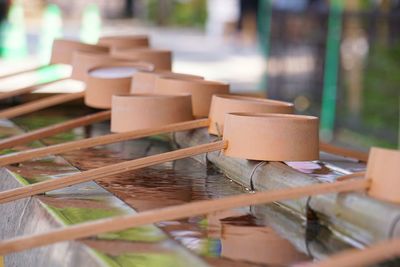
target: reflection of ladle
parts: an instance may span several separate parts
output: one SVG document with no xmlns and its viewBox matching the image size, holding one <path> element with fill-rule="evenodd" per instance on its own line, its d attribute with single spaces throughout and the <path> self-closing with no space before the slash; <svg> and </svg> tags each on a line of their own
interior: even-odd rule
<svg viewBox="0 0 400 267">
<path fill-rule="evenodd" d="M 4 254 L 63 241 L 87 237 L 106 232 L 117 231 L 133 227 L 170 220 L 175 220 L 243 206 L 254 205 L 303 197 L 313 195 L 330 193 L 349 192 L 366 190 L 372 197 L 400 204 L 399 186 L 400 181 L 397 170 L 400 159 L 400 151 L 376 148 L 371 148 L 366 178 L 362 179 L 349 180 L 327 184 L 319 184 L 308 186 L 247 194 L 202 201 L 142 212 L 135 215 L 130 215 L 90 222 L 44 233 L 1 242 L 0 247 L 0 254 Z M 244 129 L 254 124 L 253 118 L 261 122 L 277 119 L 280 115 L 253 116 L 255 115 L 228 114 L 225 123 L 224 140 L 214 143 L 196 147 L 197 153 L 200 149 L 204 152 L 218 149 L 225 149 L 224 153 L 230 155 L 229 147 L 241 147 L 246 140 L 236 140 L 231 138 L 231 131 L 239 128 Z M 165 161 L 167 156 L 169 160 L 181 158 L 182 154 L 191 155 L 192 148 L 189 148 L 133 161 L 117 164 L 113 167 L 122 168 L 126 171 L 147 166 Z M 249 139 L 253 146 L 254 150 L 262 150 L 261 154 L 270 147 L 263 146 L 269 142 L 260 144 L 260 140 Z M 105 172 L 111 166 L 100 168 L 92 171 L 93 177 L 97 175 L 103 177 Z M 255 131 L 259 132 L 263 124 L 258 123 Z M 115 174 L 117 170 L 115 170 L 105 175 Z M 247 124 L 243 117 L 249 118 Z M 134 161 L 135 167 L 131 166 Z M 104 173 L 100 175 L 99 171 Z"/>
<path fill-rule="evenodd" d="M 75 128 L 110 119 L 111 111 L 102 111 L 75 119 L 69 120 L 68 121 L 46 127 L 16 136 L 1 140 L 0 141 L 0 149 L 5 149 L 17 145 L 23 144 L 44 138 L 50 136 Z M 136 73 L 131 86 L 131 92 L 135 88 L 140 88 L 142 87 L 141 83 L 143 82 L 140 76 L 143 75 L 156 77 L 160 75 L 167 76 L 171 76 L 176 77 L 182 79 L 198 79 L 202 77 L 177 73 L 166 72 L 154 72 L 144 73 L 140 72 Z M 88 68 L 92 67 L 92 64 L 86 64 L 81 60 L 86 61 L 90 56 L 87 54 L 80 53 L 76 55 L 76 59 L 79 55 L 79 58 L 83 65 L 86 65 L 86 73 Z M 80 71 L 74 74 L 78 77 L 82 75 Z M 148 83 L 145 83 L 144 86 L 149 87 Z M 83 68 L 77 69 L 83 71 Z M 140 66 L 141 62 L 137 64 Z M 154 89 L 149 88 L 150 91 Z M 135 77 L 139 77 L 137 80 Z"/>
<path fill-rule="evenodd" d="M 65 64 L 70 65 L 72 62 L 73 53 L 77 51 L 88 52 L 109 53 L 109 47 L 94 45 L 86 44 L 75 41 L 60 39 L 53 41 L 52 53 L 49 65 L 40 67 L 25 72 L 34 71 L 48 66 L 60 64 Z M 68 79 L 66 78 L 62 79 L 58 79 L 54 81 L 43 83 L 39 85 L 28 86 L 28 87 L 16 89 L 6 92 L 0 93 L 0 100 L 24 94 L 29 93 L 36 90 L 41 86 L 51 84 L 63 80 Z M 0 117 L 4 118 L 4 116 L 0 116 Z M 21 74 L 18 73 L 14 75 Z"/>
<path fill-rule="evenodd" d="M 220 225 L 220 234 L 217 238 L 221 240 L 221 256 L 235 260 L 242 260 L 257 263 L 287 266 L 294 263 L 308 259 L 308 257 L 296 250 L 296 248 L 287 240 L 278 235 L 272 228 L 267 226 L 245 225 L 239 225 L 230 223 L 223 220 L 212 218 L 219 215 L 219 211 L 218 213 L 207 214 L 207 221 L 213 221 Z M 238 217 L 237 213 L 234 218 Z"/>
<path fill-rule="evenodd" d="M 224 224 L 222 226 L 221 247 L 221 256 L 237 260 L 247 260 L 258 263 L 277 265 L 287 265 L 302 260 L 306 259 L 306 257 L 297 251 L 295 249 L 291 243 L 281 237 L 272 229 L 268 227 L 254 226 L 244 226 Z"/>
<path fill-rule="evenodd" d="M 292 113 L 294 105 L 284 102 L 257 98 L 228 95 L 214 95 L 210 104 L 208 96 L 211 95 L 214 90 L 214 84 L 207 81 L 206 86 L 202 83 L 201 92 L 207 96 L 199 98 L 199 93 L 191 97 L 192 105 L 205 106 L 199 109 L 209 109 L 209 120 L 201 120 L 189 122 L 193 113 L 186 110 L 188 109 L 182 109 L 184 103 L 177 103 L 177 98 L 155 97 L 156 96 L 140 97 L 136 94 L 131 96 L 114 96 L 112 109 L 111 130 L 118 133 L 106 135 L 83 140 L 74 141 L 56 145 L 24 151 L 0 157 L 0 165 L 10 164 L 20 162 L 46 155 L 64 153 L 69 151 L 128 140 L 134 138 L 143 137 L 143 131 L 139 136 L 136 130 L 148 128 L 150 134 L 154 132 L 150 127 L 162 127 L 154 133 L 164 133 L 170 131 L 186 130 L 204 127 L 209 127 L 209 132 L 214 135 L 221 135 L 223 128 L 224 114 L 230 112 L 249 112 L 272 113 Z M 191 87 L 202 82 L 193 80 L 186 83 L 187 92 L 192 91 Z M 183 122 L 180 128 L 177 124 L 169 125 L 167 124 Z M 146 110 L 145 114 L 142 113 Z"/>
</svg>

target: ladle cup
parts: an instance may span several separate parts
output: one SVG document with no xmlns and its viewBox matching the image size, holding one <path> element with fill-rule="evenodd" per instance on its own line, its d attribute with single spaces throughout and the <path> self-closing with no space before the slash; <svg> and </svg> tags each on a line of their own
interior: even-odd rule
<svg viewBox="0 0 400 267">
<path fill-rule="evenodd" d="M 54 64 L 70 64 L 68 58 L 70 55 L 69 47 L 75 52 L 74 48 L 79 48 L 75 51 L 89 51 L 84 47 L 90 47 L 91 45 L 86 46 L 86 44 L 80 43 L 76 41 L 61 39 L 57 39 L 53 44 L 53 49 L 58 51 L 62 50 L 63 53 L 69 54 L 63 58 L 65 59 L 61 61 L 59 57 L 54 57 L 57 56 L 53 54 L 49 64 L 44 65 L 7 74 L 0 76 L 0 79 L 2 79 L 39 70 L 47 67 Z M 118 35 L 114 36 L 106 36 L 100 37 L 97 46 L 109 47 L 110 50 L 115 49 L 125 48 L 142 47 L 149 47 L 149 37 L 146 35 Z M 96 52 L 102 52 L 101 49 Z M 60 48 L 55 47 L 57 44 Z"/>
<path fill-rule="evenodd" d="M 148 62 L 154 65 L 155 70 L 162 70 L 171 71 L 172 67 L 172 52 L 169 50 L 164 50 L 145 48 L 131 48 L 127 49 L 111 49 L 111 55 L 117 58 L 132 60 L 138 60 L 139 58 L 144 61 Z"/>
<path fill-rule="evenodd" d="M 142 62 L 146 64 L 141 55 L 138 55 L 135 60 L 131 60 L 120 58 L 116 58 L 110 55 L 110 49 L 115 49 L 121 47 L 135 48 L 146 46 L 149 42 L 147 36 L 141 35 L 137 36 L 133 35 L 131 36 L 122 36 L 102 37 L 99 41 L 99 45 L 90 45 L 68 40 L 57 40 L 54 42 L 51 61 L 55 64 L 68 64 L 72 65 L 72 69 L 71 78 L 77 80 L 84 81 L 88 70 L 93 67 L 108 63 L 129 62 Z M 80 93 L 58 95 L 25 104 L 2 111 L 0 111 L 0 118 L 10 118 L 18 116 L 54 105 L 59 104 L 84 97 L 82 92 Z M 152 70 L 155 68 L 153 67 L 144 68 L 141 70 Z"/>
<path fill-rule="evenodd" d="M 117 36 L 104 36 L 99 38 L 98 45 L 100 45 L 110 47 L 111 50 L 119 49 L 136 48 L 145 48 L 150 46 L 150 41 L 148 36 L 146 35 L 124 35 L 120 36 L 116 35 Z"/>
<path fill-rule="evenodd" d="M 133 81 L 131 87 L 130 93 L 135 94 L 156 94 L 156 82 L 158 78 L 163 76 L 166 77 L 172 77 L 176 79 L 189 80 L 201 80 L 205 79 L 201 76 L 181 73 L 176 73 L 172 76 L 170 71 L 161 71 L 163 70 L 155 71 L 150 72 L 140 71 L 134 76 Z M 189 92 L 184 92 L 187 93 Z"/>
<path fill-rule="evenodd" d="M 72 47 L 78 46 L 80 43 L 62 40 L 54 46 L 52 59 L 56 62 L 65 62 L 68 60 L 75 68 L 72 74 L 72 78 L 79 79 L 83 79 L 85 78 L 88 67 L 99 65 L 101 63 L 112 63 L 113 61 L 118 62 L 140 62 L 152 64 L 152 69 L 141 69 L 144 70 L 165 69 L 158 66 L 170 65 L 172 60 L 170 52 L 166 53 L 170 56 L 165 58 L 166 51 L 163 51 L 146 48 L 147 49 L 133 49 L 129 54 L 134 54 L 134 57 L 118 57 L 111 54 L 110 61 L 105 61 L 104 57 L 95 55 L 91 57 L 86 55 L 86 57 L 73 57 L 73 53 L 63 53 L 61 52 L 67 48 L 71 48 L 67 51 L 73 51 Z M 42 99 L 4 110 L 5 111 L 0 111 L 0 118 L 11 118 L 44 108 L 84 97 L 81 91 L 80 93 L 56 95 L 50 98 Z M 81 51 L 76 49 L 74 51 L 95 52 L 102 52 L 96 50 L 90 51 L 85 43 Z M 108 52 L 108 48 L 109 47 L 101 47 L 107 50 L 103 52 Z M 121 40 L 115 38 L 114 42 L 121 41 Z M 111 37 L 108 41 L 114 40 Z M 83 64 L 81 64 L 81 60 L 84 60 Z M 88 60 L 95 58 L 97 58 L 91 61 Z M 138 53 L 136 50 L 142 51 Z"/>
<path fill-rule="evenodd" d="M 188 80 L 177 79 L 173 77 L 159 77 L 155 83 L 155 92 L 161 94 L 176 94 L 187 93 L 192 95 L 193 109 L 193 115 L 197 118 L 202 117 L 206 117 L 209 115 L 211 99 L 214 94 L 229 94 L 229 85 L 225 83 L 203 80 L 188 81 Z"/>
<path fill-rule="evenodd" d="M 78 81 L 85 82 L 88 70 L 96 66 L 107 64 L 132 64 L 142 70 L 152 70 L 152 65 L 148 63 L 134 62 L 113 58 L 109 54 L 101 52 L 82 52 L 78 51 L 73 53 L 72 64 L 72 72 L 70 78 Z M 84 92 L 78 92 L 76 93 L 71 93 L 59 94 L 41 99 L 33 101 L 16 106 L 0 111 L 0 118 L 8 118 L 8 119 L 23 115 L 56 105 L 83 98 L 84 96 Z"/>
<path fill-rule="evenodd" d="M 61 123 L 38 129 L 34 131 L 5 139 L 0 141 L 0 149 L 8 148 L 17 145 L 33 141 L 72 129 L 76 127 L 84 126 L 93 123 L 106 120 L 110 118 L 110 112 L 100 112 L 74 119 Z M 59 95 L 42 99 L 25 104 L 12 108 L 0 113 L 6 113 L 13 116 L 24 114 L 36 110 L 75 99 L 83 98 L 85 95 L 87 90 L 93 90 L 90 86 L 101 87 L 104 83 L 97 84 L 97 82 L 91 80 L 91 85 L 86 87 L 85 91 L 77 93 Z M 95 55 L 92 53 L 85 53 L 81 52 L 74 57 L 76 58 L 96 58 L 96 63 L 108 62 L 109 68 L 115 68 L 119 66 L 125 68 L 130 68 L 136 70 L 149 70 L 153 67 L 147 63 L 116 60 L 104 55 Z M 125 80 L 126 87 L 124 92 L 129 92 L 131 77 L 133 76 L 127 76 Z M 72 75 L 85 79 L 82 74 L 83 68 L 79 68 L 79 71 L 75 71 Z M 106 84 L 116 84 L 117 86 L 121 86 L 119 81 L 114 79 Z M 86 63 L 86 68 L 91 68 L 94 63 Z"/>
<path fill-rule="evenodd" d="M 188 121 L 193 119 L 192 111 L 181 107 L 188 97 L 192 102 L 196 102 L 195 98 L 187 94 L 186 97 L 179 102 L 177 98 L 173 95 L 167 98 L 168 95 L 160 96 L 153 95 L 143 96 L 136 94 L 132 95 L 127 95 L 113 96 L 111 114 L 111 131 L 119 134 L 112 134 L 45 147 L 10 154 L 0 157 L 0 165 L 5 165 L 19 162 L 52 154 L 64 153 L 69 151 L 124 141 L 138 137 L 136 130 L 143 129 L 150 127 L 163 127 L 156 133 L 161 133 L 169 131 L 187 130 L 196 128 L 209 127 L 209 132 L 214 135 L 221 135 L 223 128 L 224 114 L 231 112 L 285 113 L 289 114 L 293 112 L 293 105 L 290 103 L 258 98 L 229 95 L 214 95 L 211 104 L 205 103 L 211 106 L 210 111 L 209 119 L 202 119 L 195 121 L 192 124 Z M 133 79 L 138 84 L 146 80 L 135 80 L 142 73 L 138 73 Z M 168 124 L 182 122 L 182 127 L 180 127 Z M 205 94 L 209 94 L 208 90 L 213 90 L 212 86 L 206 90 L 202 90 Z M 186 128 L 181 128 L 185 125 Z"/>
<path fill-rule="evenodd" d="M 62 39 L 58 39 L 53 42 L 52 52 L 50 61 L 49 65 L 40 67 L 43 68 L 48 66 L 60 64 L 64 64 L 68 65 L 72 64 L 73 53 L 77 51 L 88 52 L 109 53 L 109 47 L 102 46 L 98 45 L 92 45 L 70 40 Z M 39 86 L 48 85 L 68 78 L 63 78 L 48 82 L 37 85 L 30 86 L 9 91 L 0 93 L 0 100 L 28 93 L 37 90 Z M 38 70 L 39 68 L 34 69 L 25 71 L 25 72 Z M 17 73 L 16 75 L 21 73 Z"/>
</svg>

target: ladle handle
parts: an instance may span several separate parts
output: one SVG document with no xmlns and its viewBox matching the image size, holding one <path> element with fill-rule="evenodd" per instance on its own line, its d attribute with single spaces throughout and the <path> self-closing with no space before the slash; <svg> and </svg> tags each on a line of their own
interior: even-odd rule
<svg viewBox="0 0 400 267">
<path fill-rule="evenodd" d="M 99 220 L 95 222 L 90 222 L 64 228 L 64 229 L 50 231 L 46 233 L 22 237 L 11 240 L 0 242 L 0 255 L 23 250 L 67 240 L 79 239 L 103 233 L 123 230 L 132 227 L 150 224 L 163 221 L 180 219 L 235 208 L 266 203 L 283 200 L 292 199 L 319 194 L 338 192 L 345 192 L 366 189 L 369 185 L 369 181 L 365 179 L 358 179 L 341 182 L 317 184 L 309 186 L 262 192 L 251 194 L 245 194 L 217 199 L 193 202 L 186 204 L 142 212 L 138 214 Z M 213 148 L 220 149 L 227 145 L 223 141 L 212 144 Z"/>
<path fill-rule="evenodd" d="M 13 147 L 17 145 L 25 144 L 34 141 L 54 135 L 79 127 L 89 125 L 96 122 L 99 122 L 110 119 L 111 115 L 111 111 L 103 111 L 81 117 L 64 122 L 52 125 L 45 127 L 32 131 L 15 136 L 0 140 L 0 150 Z"/>
<path fill-rule="evenodd" d="M 400 239 L 394 239 L 383 241 L 363 249 L 352 249 L 346 250 L 330 257 L 324 260 L 301 265 L 299 266 L 306 267 L 334 267 L 338 266 L 345 267 L 355 267 L 368 266 L 382 262 L 382 261 L 391 259 L 396 257 L 400 257 Z"/>
<path fill-rule="evenodd" d="M 43 65 L 41 66 L 37 66 L 29 68 L 30 69 L 25 69 L 21 70 L 11 73 L 4 74 L 0 76 L 0 79 L 3 79 L 23 74 L 30 72 L 34 72 L 46 67 L 51 66 L 49 65 Z"/>
<path fill-rule="evenodd" d="M 206 144 L 164 153 L 133 160 L 123 162 L 82 172 L 77 174 L 61 178 L 53 179 L 23 187 L 1 192 L 0 195 L 0 204 L 50 191 L 81 183 L 90 181 L 105 177 L 130 171 L 158 164 L 188 157 L 200 154 L 223 149 L 227 146 L 227 141 L 219 141 L 212 143 Z"/>
<path fill-rule="evenodd" d="M 362 151 L 357 151 L 350 149 L 340 147 L 323 142 L 320 142 L 319 146 L 321 151 L 322 151 L 333 154 L 338 155 L 345 157 L 348 157 L 356 159 L 363 162 L 367 162 L 368 160 L 368 153 L 360 152 Z"/>
<path fill-rule="evenodd" d="M 50 81 L 42 83 L 29 86 L 18 89 L 13 90 L 6 92 L 1 92 L 0 95 L 0 100 L 3 100 L 8 98 L 17 96 L 32 92 L 33 91 L 40 89 L 40 87 L 51 84 L 67 79 L 68 78 L 61 78 L 63 79 L 58 79 L 54 81 Z"/>
<path fill-rule="evenodd" d="M 31 112 L 39 110 L 59 104 L 82 98 L 84 97 L 84 92 L 80 92 L 76 93 L 59 94 L 41 99 L 33 101 L 0 111 L 0 118 L 13 118 L 18 116 L 27 114 Z"/>
<path fill-rule="evenodd" d="M 208 119 L 200 119 L 191 121 L 176 123 L 154 128 L 131 131 L 122 133 L 110 134 L 86 139 L 68 142 L 51 146 L 28 150 L 5 155 L 0 157 L 0 166 L 16 163 L 53 154 L 58 154 L 80 149 L 124 141 L 132 139 L 145 137 L 153 135 L 175 131 L 180 131 L 194 129 L 208 126 Z"/>
</svg>

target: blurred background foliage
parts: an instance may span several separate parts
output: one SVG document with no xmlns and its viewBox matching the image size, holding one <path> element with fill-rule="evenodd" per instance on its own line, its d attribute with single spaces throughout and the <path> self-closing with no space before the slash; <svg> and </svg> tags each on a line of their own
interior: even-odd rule
<svg viewBox="0 0 400 267">
<path fill-rule="evenodd" d="M 0 48 L 3 58 L 10 51 L 23 51 L 12 53 L 25 56 L 27 48 L 31 54 L 36 43 L 37 50 L 49 50 L 54 36 L 60 37 L 63 30 L 63 37 L 79 38 L 79 28 L 81 38 L 94 33 L 90 39 L 93 43 L 104 28 L 111 34 L 123 29 L 134 32 L 138 29 L 158 33 L 154 38 L 163 45 L 168 44 L 174 52 L 175 63 L 183 62 L 184 72 L 192 72 L 231 83 L 237 92 L 266 96 L 270 98 L 294 102 L 297 113 L 321 116 L 324 110 L 330 114 L 328 141 L 364 149 L 374 145 L 395 148 L 400 146 L 400 0 L 179 0 L 116 0 L 110 1 L 94 0 L 90 1 L 72 0 L 18 0 L 12 1 L 0 0 L 0 38 L 3 44 Z M 43 39 L 44 29 L 38 22 L 44 25 L 56 25 L 49 30 L 51 37 Z M 52 21 L 45 19 L 50 7 L 57 8 Z M 100 21 L 84 20 L 85 15 L 102 18 L 103 28 L 100 30 Z M 25 16 L 20 16 L 22 9 L 10 8 L 10 2 L 17 3 L 24 7 Z M 324 94 L 331 97 L 329 105 L 324 104 Z M 46 40 L 47 46 L 37 46 L 38 40 Z M 176 42 L 177 36 L 186 38 L 184 42 Z M 79 21 L 88 21 L 85 25 L 78 26 Z M 332 82 L 326 85 L 328 75 Z M 326 71 L 328 65 L 332 71 Z M 335 13 L 335 20 L 330 20 Z M 24 35 L 28 40 L 26 46 Z M 333 88 L 333 92 L 325 93 Z"/>
<path fill-rule="evenodd" d="M 148 0 L 146 1 L 148 13 L 147 18 L 150 22 L 165 25 L 179 26 L 204 28 L 206 21 L 207 17 L 206 0 L 194 0 L 190 1 L 184 0 L 172 0 L 165 4 L 161 3 L 157 0 Z"/>
<path fill-rule="evenodd" d="M 384 146 L 395 146 L 396 137 L 395 133 L 399 130 L 399 116 L 400 112 L 399 108 L 400 90 L 400 42 L 394 44 L 389 46 L 380 44 L 377 44 L 372 47 L 368 57 L 364 74 L 363 84 L 364 88 L 363 101 L 364 103 L 362 112 L 365 128 L 370 129 L 374 133 L 378 135 L 384 140 L 393 140 Z M 365 135 L 369 135 L 367 130 Z"/>
</svg>

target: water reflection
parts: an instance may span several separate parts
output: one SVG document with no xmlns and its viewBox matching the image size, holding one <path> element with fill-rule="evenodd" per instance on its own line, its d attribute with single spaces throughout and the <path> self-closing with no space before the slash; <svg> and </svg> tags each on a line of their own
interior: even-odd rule
<svg viewBox="0 0 400 267">
<path fill-rule="evenodd" d="M 299 251 L 288 241 L 279 236 L 272 227 L 265 225 L 253 215 L 247 212 L 235 210 L 230 210 L 206 215 L 201 221 L 203 236 L 201 236 L 200 232 L 184 230 L 178 230 L 176 226 L 172 229 L 168 227 L 165 228 L 172 236 L 184 244 L 198 253 L 211 257 L 219 257 L 228 260 L 260 264 L 277 265 L 282 265 L 286 266 L 301 261 L 308 260 L 307 256 Z"/>
<path fill-rule="evenodd" d="M 249 208 L 231 210 L 175 221 L 160 222 L 158 226 L 176 240 L 199 255 L 204 257 L 211 263 L 219 266 L 230 263 L 236 266 L 279 265 L 287 265 L 303 261 L 307 259 L 306 255 L 296 250 L 290 242 L 280 237 L 271 226 L 267 225 L 260 219 L 251 213 Z M 137 210 L 142 211 L 186 203 L 193 201 L 244 193 L 243 188 L 225 178 L 214 169 L 205 167 L 192 159 L 184 159 L 169 163 L 163 164 L 118 175 L 97 181 L 103 186 Z M 84 150 L 84 157 L 91 160 L 79 161 L 80 168 L 87 169 L 98 165 L 102 161 L 104 165 L 121 160 L 116 150 L 110 151 L 106 157 L 101 160 L 96 157 L 100 155 L 104 155 L 104 151 L 98 153 L 94 150 Z M 76 155 L 68 154 L 66 158 L 73 161 Z M 125 147 L 135 143 L 124 143 Z"/>
<path fill-rule="evenodd" d="M 287 265 L 306 260 L 308 258 L 274 231 L 273 227 L 252 213 L 250 206 L 176 221 L 166 221 L 158 224 L 168 235 L 205 259 L 212 265 L 225 266 L 246 266 Z M 193 201 L 223 197 L 247 192 L 244 188 L 226 178 L 210 166 L 206 167 L 192 159 L 184 159 L 170 162 L 152 167 L 112 176 L 95 181 L 139 212 L 163 207 L 187 203 Z M 164 236 L 148 226 L 144 226 L 113 233 L 107 233 L 83 241 L 95 250 L 100 257 L 111 257 L 113 262 L 125 266 L 174 266 L 181 265 L 169 246 L 160 245 L 160 241 L 166 241 Z M 76 151 L 63 154 L 64 158 L 81 171 L 100 167 L 130 159 L 142 157 L 146 155 L 162 153 L 171 149 L 170 144 L 161 138 L 149 138 Z M 117 215 L 118 210 L 101 205 L 101 209 L 98 201 L 91 199 L 80 199 L 68 200 L 50 195 L 41 199 L 55 212 L 73 223 Z M 52 159 L 45 158 L 36 161 L 26 162 L 12 167 L 12 170 L 20 174 L 31 183 L 73 171 L 65 162 L 56 162 Z M 93 127 L 91 134 L 95 135 L 104 132 L 104 128 Z M 63 140 L 47 138 L 46 143 L 60 142 Z M 325 174 L 321 165 L 315 174 Z M 72 138 L 81 139 L 81 134 Z"/>
</svg>

